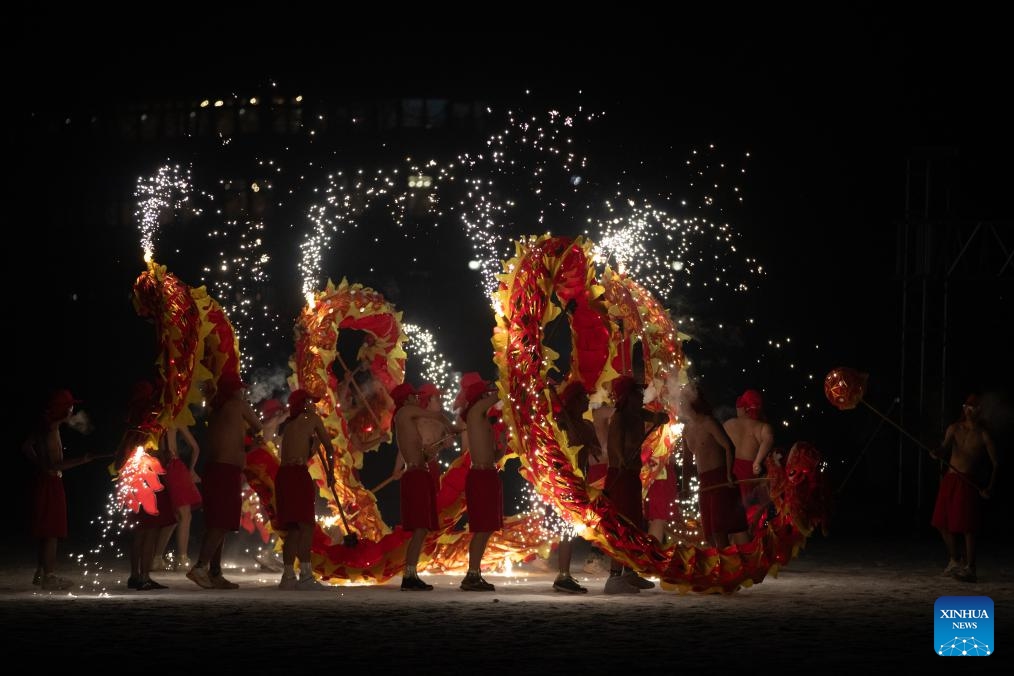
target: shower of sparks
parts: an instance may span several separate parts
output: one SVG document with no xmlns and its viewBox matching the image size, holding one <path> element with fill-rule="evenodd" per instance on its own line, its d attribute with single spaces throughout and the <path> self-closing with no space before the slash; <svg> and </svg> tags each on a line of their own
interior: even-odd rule
<svg viewBox="0 0 1014 676">
<path fill-rule="evenodd" d="M 405 169 L 379 170 L 368 172 L 362 169 L 352 172 L 340 171 L 328 176 L 326 185 L 323 190 L 324 201 L 311 206 L 307 214 L 312 226 L 300 246 L 301 254 L 298 265 L 302 281 L 301 292 L 306 299 L 323 283 L 322 275 L 324 254 L 332 249 L 332 242 L 335 235 L 340 236 L 360 227 L 358 217 L 378 202 L 383 202 L 392 227 L 404 231 L 406 206 L 414 197 L 416 182 L 413 177 L 422 175 L 421 169 L 407 159 Z M 403 178 L 403 173 L 411 178 Z"/>
<path fill-rule="evenodd" d="M 408 238 L 416 235 L 407 224 L 407 213 L 424 213 L 439 220 L 445 213 L 438 208 L 440 193 L 456 188 L 446 202 L 453 205 L 451 215 L 460 222 L 473 253 L 469 267 L 479 271 L 487 297 L 495 290 L 502 260 L 510 256 L 510 242 L 539 228 L 579 231 L 597 243 L 597 258 L 633 275 L 665 302 L 681 277 L 687 286 L 696 275 L 700 288 L 723 287 L 736 291 L 748 288 L 745 276 L 763 273 L 754 259 L 735 260 L 737 236 L 728 222 L 716 223 L 707 216 L 708 212 L 721 213 L 721 204 L 713 197 L 721 192 L 719 183 L 712 183 L 709 195 L 680 203 L 686 215 L 677 215 L 645 198 L 640 187 L 628 192 L 638 197 L 627 197 L 616 187 L 603 199 L 599 182 L 584 181 L 581 176 L 591 168 L 588 158 L 576 150 L 575 135 L 602 115 L 585 113 L 568 115 L 552 110 L 540 116 L 507 111 L 505 128 L 487 137 L 483 152 L 463 152 L 445 166 L 434 160 L 419 164 L 408 157 L 395 169 L 339 171 L 328 176 L 323 201 L 310 206 L 308 215 L 312 226 L 300 246 L 302 254 L 299 263 L 304 295 L 322 283 L 325 252 L 334 247 L 342 255 L 340 238 L 361 228 L 360 217 L 376 204 L 392 225 L 388 232 L 374 234 L 374 244 L 383 247 L 391 234 Z M 703 183 L 713 163 L 724 169 L 724 163 L 699 161 L 696 150 L 691 156 L 703 164 L 692 173 Z"/>
<path fill-rule="evenodd" d="M 761 277 L 764 272 L 757 260 L 739 253 L 740 236 L 728 221 L 724 196 L 727 191 L 721 182 L 732 171 L 717 155 L 718 149 L 711 145 L 704 152 L 692 150 L 686 163 L 692 175 L 685 189 L 691 191 L 679 198 L 671 194 L 648 198 L 640 185 L 632 189 L 616 189 L 612 195 L 600 199 L 596 206 L 588 206 L 583 233 L 595 243 L 594 255 L 599 263 L 609 263 L 615 268 L 632 276 L 669 307 L 676 305 L 691 288 L 707 296 L 705 303 L 714 303 L 718 292 L 741 293 L 755 286 L 751 280 Z M 732 192 L 737 202 L 743 202 L 738 185 L 732 185 Z M 735 174 L 738 179 L 746 171 L 742 166 Z M 749 155 L 745 154 L 742 159 L 744 164 Z"/>
<path fill-rule="evenodd" d="M 675 217 L 648 204 L 637 204 L 632 200 L 623 200 L 619 204 L 609 199 L 605 204 L 605 210 L 614 216 L 598 221 L 589 217 L 589 230 L 585 233 L 596 245 L 592 253 L 599 263 L 610 262 L 619 271 L 630 275 L 665 303 L 675 300 L 674 291 L 679 285 L 689 289 L 695 282 L 703 288 L 722 287 L 731 292 L 746 291 L 750 286 L 740 274 L 761 275 L 762 271 L 753 259 L 746 258 L 739 264 L 730 260 L 735 253 L 735 235 L 728 224 L 716 224 L 701 217 Z M 724 247 L 726 251 L 715 251 L 713 247 L 701 246 L 700 239 L 712 239 L 718 247 Z"/>
<path fill-rule="evenodd" d="M 189 201 L 190 178 L 190 169 L 181 169 L 179 165 L 163 165 L 153 176 L 138 178 L 134 194 L 137 201 L 135 216 L 140 233 L 140 242 L 145 262 L 153 259 L 159 226 L 167 212 L 173 212 L 185 205 Z"/>
<path fill-rule="evenodd" d="M 114 491 L 107 500 L 106 518 L 99 521 L 102 532 L 99 542 L 113 544 L 112 533 L 119 535 L 139 527 L 136 515 L 140 510 L 155 510 L 155 490 L 167 490 L 158 477 L 165 474 L 157 458 L 148 454 L 142 446 L 138 446 L 119 470 Z M 101 549 L 95 549 L 90 553 L 96 557 L 101 553 Z"/>
<path fill-rule="evenodd" d="M 125 588 L 129 572 L 125 574 L 120 565 L 109 565 L 111 556 L 118 563 L 126 559 L 137 527 L 137 521 L 132 517 L 133 512 L 123 507 L 124 501 L 119 481 L 116 488 L 106 496 L 104 513 L 92 519 L 91 525 L 97 527 L 99 532 L 95 542 L 85 553 L 70 553 L 70 558 L 76 563 L 82 575 L 83 581 L 81 591 L 103 594 Z"/>
<path fill-rule="evenodd" d="M 453 365 L 437 348 L 436 340 L 432 333 L 416 324 L 404 323 L 402 328 L 409 340 L 407 346 L 410 359 L 418 359 L 422 362 L 421 377 L 421 382 L 429 382 L 434 384 L 440 392 L 444 410 L 451 411 L 457 392 L 460 374 L 454 370 Z"/>
<path fill-rule="evenodd" d="M 571 210 L 578 207 L 577 194 L 582 188 L 581 174 L 589 161 L 574 148 L 574 125 L 579 122 L 591 123 L 601 115 L 593 113 L 578 113 L 567 116 L 554 109 L 538 116 L 508 110 L 505 128 L 487 137 L 485 151 L 459 154 L 456 161 L 463 171 L 462 193 L 458 200 L 458 216 L 473 250 L 473 257 L 482 276 L 484 292 L 488 298 L 495 292 L 502 261 L 511 256 L 510 242 L 521 235 L 534 233 L 537 228 L 565 228 L 576 221 Z"/>
<path fill-rule="evenodd" d="M 516 513 L 534 513 L 543 515 L 541 521 L 536 522 L 538 531 L 529 534 L 535 539 L 541 540 L 548 539 L 559 540 L 576 538 L 582 527 L 576 527 L 559 515 L 554 506 L 540 495 L 531 483 L 525 482 L 522 487 L 515 506 Z"/>
<path fill-rule="evenodd" d="M 301 292 L 308 302 L 314 292 L 323 282 L 325 253 L 330 254 L 328 261 L 342 260 L 342 255 L 357 255 L 343 250 L 340 238 L 360 229 L 359 217 L 379 203 L 395 234 L 405 238 L 413 235 L 406 226 L 407 209 L 411 208 L 413 212 L 433 215 L 438 218 L 442 215 L 437 208 L 437 188 L 430 174 L 437 171 L 437 180 L 450 180 L 450 173 L 439 168 L 434 160 L 420 166 L 410 158 L 405 158 L 403 166 L 387 170 L 368 171 L 361 169 L 354 171 L 339 171 L 327 176 L 326 184 L 321 190 L 325 199 L 310 206 L 307 214 L 311 227 L 300 244 L 299 273 L 302 281 Z M 386 243 L 383 238 L 391 232 L 378 232 L 373 235 L 372 247 L 377 251 L 383 251 Z"/>
<path fill-rule="evenodd" d="M 213 213 L 219 224 L 208 231 L 207 235 L 216 254 L 213 264 L 203 266 L 201 283 L 210 286 L 210 295 L 218 300 L 235 329 L 241 346 L 251 341 L 266 350 L 271 350 L 279 336 L 283 335 L 281 316 L 264 300 L 265 292 L 271 280 L 268 269 L 272 259 L 266 240 L 266 225 L 263 218 L 252 217 L 248 209 L 243 218 L 223 218 L 226 210 L 219 208 Z M 271 180 L 249 182 L 221 181 L 220 188 L 227 194 L 233 194 L 234 199 L 224 199 L 223 203 L 247 203 L 257 199 L 268 199 L 273 187 Z M 248 350 L 241 350 L 241 371 L 248 371 L 254 367 L 255 354 Z M 235 200 L 236 194 L 244 194 L 248 199 Z"/>
</svg>

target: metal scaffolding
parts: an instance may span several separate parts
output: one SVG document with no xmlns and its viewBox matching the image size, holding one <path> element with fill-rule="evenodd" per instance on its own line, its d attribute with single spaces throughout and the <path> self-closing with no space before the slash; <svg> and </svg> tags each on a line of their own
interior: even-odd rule
<svg viewBox="0 0 1014 676">
<path fill-rule="evenodd" d="M 941 439 L 950 401 L 955 397 L 949 346 L 951 335 L 950 316 L 952 302 L 975 303 L 976 299 L 968 297 L 975 283 L 1008 283 L 1014 279 L 1014 221 L 989 221 L 961 219 L 954 211 L 952 190 L 959 177 L 958 151 L 953 148 L 930 148 L 915 152 L 907 159 L 905 213 L 898 228 L 897 271 L 901 281 L 901 312 L 899 373 L 900 427 L 914 429 L 914 435 L 934 447 Z M 903 437 L 899 437 L 897 497 L 899 506 L 912 496 L 917 510 L 923 505 L 927 453 Z"/>
</svg>

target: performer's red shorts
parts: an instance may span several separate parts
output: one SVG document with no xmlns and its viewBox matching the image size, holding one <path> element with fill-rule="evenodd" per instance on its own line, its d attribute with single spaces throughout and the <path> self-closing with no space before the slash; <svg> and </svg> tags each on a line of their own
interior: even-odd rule
<svg viewBox="0 0 1014 676">
<path fill-rule="evenodd" d="M 656 479 L 649 487 L 644 511 L 647 519 L 652 520 L 659 519 L 669 521 L 678 515 L 676 475 L 673 469 L 670 465 L 666 470 L 666 477 L 662 479 Z"/>
<path fill-rule="evenodd" d="M 740 495 L 745 505 L 752 494 L 756 483 L 744 480 L 756 478 L 753 472 L 753 461 L 738 458 L 734 460 L 733 471 L 733 475 L 736 480 L 741 482 L 739 486 Z"/>
<path fill-rule="evenodd" d="M 628 519 L 638 528 L 644 528 L 644 520 L 642 506 L 641 482 L 638 471 L 609 467 L 607 473 L 605 492 L 614 504 L 617 511 Z"/>
<path fill-rule="evenodd" d="M 743 532 L 748 530 L 746 518 L 739 491 L 733 486 L 725 486 L 705 491 L 705 488 L 726 483 L 726 468 L 718 468 L 700 474 L 700 499 L 703 533 L 706 539 L 715 533 L 725 534 Z"/>
<path fill-rule="evenodd" d="M 468 515 L 468 525 L 469 531 L 474 533 L 478 532 L 483 533 L 496 531 L 501 529 L 503 525 L 503 497 L 502 482 L 497 469 L 480 469 L 470 468 L 466 478 L 466 507 Z"/>
<path fill-rule="evenodd" d="M 315 489 L 313 481 L 305 465 L 282 465 L 278 469 L 275 481 L 277 514 L 274 520 L 278 527 L 284 530 L 295 524 L 313 524 L 315 520 Z"/>
<path fill-rule="evenodd" d="M 607 463 L 589 464 L 586 478 L 588 486 L 593 486 L 600 489 L 604 488 L 608 467 Z"/>
<path fill-rule="evenodd" d="M 401 513 L 402 528 L 407 531 L 421 529 L 435 530 L 439 527 L 436 504 L 436 489 L 434 476 L 430 468 L 414 467 L 406 470 L 400 479 Z"/>
<path fill-rule="evenodd" d="M 199 507 L 202 502 L 202 496 L 192 478 L 190 469 L 180 458 L 174 458 L 168 465 L 164 479 L 171 499 L 172 510 L 185 506 Z"/>
<path fill-rule="evenodd" d="M 205 466 L 202 478 L 203 498 L 206 527 L 235 531 L 239 529 L 242 504 L 242 470 L 239 466 L 220 462 L 210 462 Z"/>
<path fill-rule="evenodd" d="M 948 472 L 942 476 L 931 521 L 931 525 L 938 529 L 952 533 L 977 533 L 981 526 L 981 497 L 976 489 L 954 472 Z"/>
<path fill-rule="evenodd" d="M 62 477 L 40 471 L 36 476 L 35 484 L 32 496 L 32 533 L 34 538 L 66 538 L 68 531 L 66 497 L 63 484 Z"/>
<path fill-rule="evenodd" d="M 427 462 L 426 468 L 430 475 L 433 482 L 435 492 L 439 494 L 441 487 L 442 477 L 439 462 L 434 458 Z"/>
<path fill-rule="evenodd" d="M 141 529 L 158 528 L 175 525 L 177 521 L 173 507 L 171 497 L 167 487 L 163 485 L 163 488 L 155 493 L 157 514 L 153 515 L 148 513 L 142 508 L 135 514 L 132 517 L 137 526 Z"/>
</svg>

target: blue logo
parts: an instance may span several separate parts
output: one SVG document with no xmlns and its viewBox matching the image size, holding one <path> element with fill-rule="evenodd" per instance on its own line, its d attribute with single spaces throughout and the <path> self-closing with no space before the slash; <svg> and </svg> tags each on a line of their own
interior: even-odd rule
<svg viewBox="0 0 1014 676">
<path fill-rule="evenodd" d="M 934 652 L 940 656 L 990 656 L 995 651 L 994 640 L 994 602 L 987 596 L 943 596 L 936 600 L 934 608 Z"/>
</svg>

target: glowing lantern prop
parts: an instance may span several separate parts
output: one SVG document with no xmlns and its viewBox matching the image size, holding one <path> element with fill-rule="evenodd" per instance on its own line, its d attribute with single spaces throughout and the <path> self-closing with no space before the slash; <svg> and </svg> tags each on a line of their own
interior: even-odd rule
<svg viewBox="0 0 1014 676">
<path fill-rule="evenodd" d="M 838 367 L 829 372 L 825 378 L 824 385 L 824 392 L 829 402 L 840 410 L 854 409 L 864 396 L 868 375 L 847 367 Z"/>
</svg>

